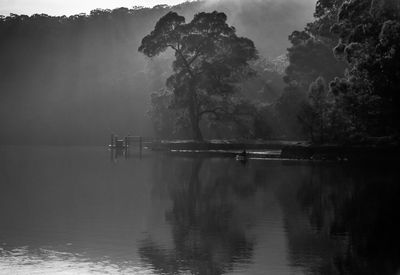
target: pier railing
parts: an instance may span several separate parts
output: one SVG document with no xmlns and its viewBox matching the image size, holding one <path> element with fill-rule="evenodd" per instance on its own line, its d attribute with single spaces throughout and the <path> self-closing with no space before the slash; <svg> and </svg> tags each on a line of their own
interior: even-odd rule
<svg viewBox="0 0 400 275">
<path fill-rule="evenodd" d="M 119 137 L 118 135 L 112 134 L 111 135 L 111 141 L 109 145 L 110 149 L 111 148 L 121 149 L 136 145 L 137 145 L 141 151 L 145 144 L 148 144 L 154 142 L 155 140 L 154 138 L 148 137 L 138 136 L 128 135 L 124 137 Z"/>
</svg>

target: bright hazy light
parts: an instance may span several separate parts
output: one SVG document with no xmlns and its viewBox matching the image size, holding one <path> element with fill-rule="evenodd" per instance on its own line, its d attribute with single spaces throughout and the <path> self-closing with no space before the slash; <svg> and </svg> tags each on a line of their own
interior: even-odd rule
<svg viewBox="0 0 400 275">
<path fill-rule="evenodd" d="M 156 5 L 162 4 L 175 5 L 186 1 L 184 0 L 0 0 L 0 14 L 4 15 L 8 15 L 11 13 L 31 15 L 37 13 L 43 13 L 51 15 L 69 15 L 83 13 L 88 13 L 92 10 L 97 8 L 106 9 L 111 9 L 121 7 L 126 7 L 131 8 L 134 6 L 139 6 L 152 7 Z"/>
</svg>

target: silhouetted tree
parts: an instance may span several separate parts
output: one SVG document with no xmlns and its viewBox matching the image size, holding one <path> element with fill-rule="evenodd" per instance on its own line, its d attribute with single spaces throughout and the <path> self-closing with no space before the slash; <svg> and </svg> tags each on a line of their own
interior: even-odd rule
<svg viewBox="0 0 400 275">
<path fill-rule="evenodd" d="M 200 122 L 203 116 L 211 114 L 215 116 L 225 115 L 232 112 L 231 108 L 235 103 L 231 96 L 237 89 L 236 83 L 252 74 L 248 62 L 257 58 L 257 52 L 252 41 L 246 38 L 238 37 L 234 27 L 229 26 L 226 22 L 227 18 L 225 14 L 216 12 L 197 14 L 190 23 L 185 23 L 185 18 L 174 12 L 169 12 L 158 21 L 153 31 L 143 39 L 139 51 L 151 58 L 171 48 L 176 56 L 173 65 L 173 75 L 167 80 L 167 84 L 172 90 L 174 94 L 174 107 L 187 109 L 191 126 L 193 138 L 201 141 L 203 137 L 200 127 Z"/>
</svg>

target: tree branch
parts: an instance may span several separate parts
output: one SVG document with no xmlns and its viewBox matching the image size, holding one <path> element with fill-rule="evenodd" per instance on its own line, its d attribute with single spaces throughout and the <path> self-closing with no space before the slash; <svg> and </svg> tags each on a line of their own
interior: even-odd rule
<svg viewBox="0 0 400 275">
<path fill-rule="evenodd" d="M 183 55 L 180 49 L 179 49 L 173 45 L 170 44 L 166 45 L 170 47 L 177 52 L 182 59 L 186 68 L 187 72 L 189 73 L 192 78 L 194 78 L 194 75 L 191 69 L 190 65 L 186 59 Z"/>
</svg>

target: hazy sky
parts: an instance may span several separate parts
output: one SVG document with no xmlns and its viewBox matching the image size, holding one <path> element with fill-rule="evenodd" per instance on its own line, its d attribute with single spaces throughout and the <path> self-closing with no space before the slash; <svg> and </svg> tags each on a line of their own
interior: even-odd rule
<svg viewBox="0 0 400 275">
<path fill-rule="evenodd" d="M 11 13 L 31 15 L 37 13 L 45 13 L 51 15 L 68 15 L 82 13 L 82 12 L 87 13 L 96 8 L 111 9 L 119 7 L 125 7 L 142 6 L 151 7 L 160 4 L 166 4 L 173 5 L 186 1 L 182 0 L 0 0 L 0 14 L 4 15 L 8 15 Z"/>
</svg>

